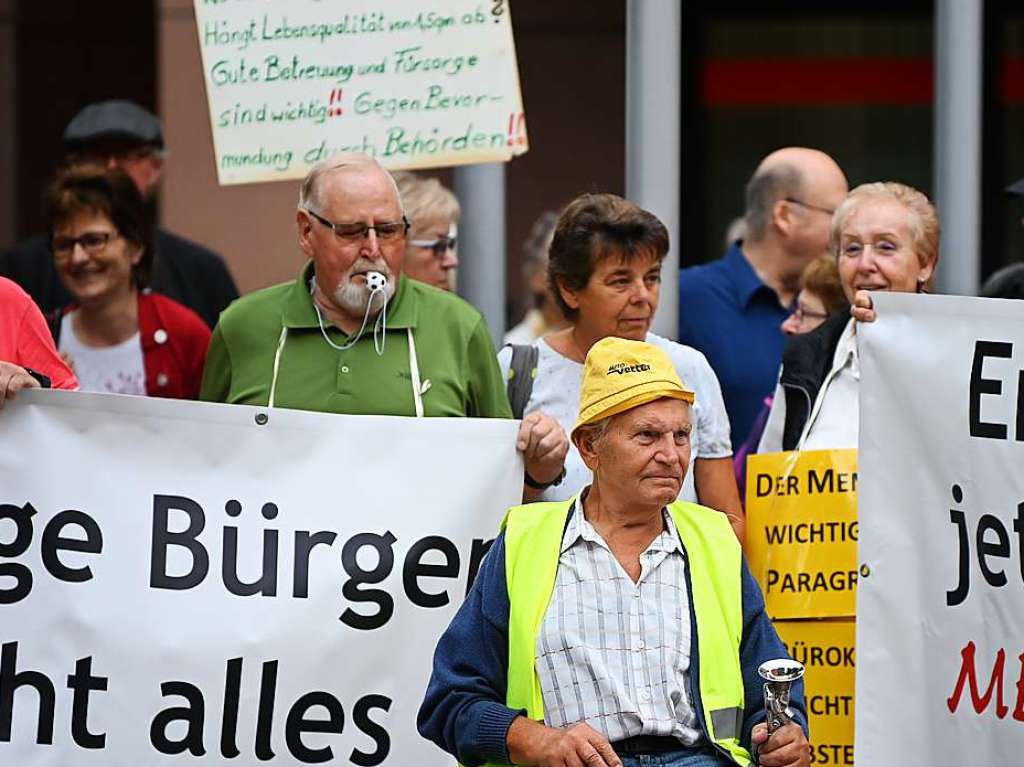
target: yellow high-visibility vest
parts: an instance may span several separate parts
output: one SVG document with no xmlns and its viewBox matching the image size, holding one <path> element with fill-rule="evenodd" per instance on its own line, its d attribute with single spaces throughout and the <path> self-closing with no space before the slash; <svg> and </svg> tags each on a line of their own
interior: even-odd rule
<svg viewBox="0 0 1024 767">
<path fill-rule="evenodd" d="M 744 705 L 744 688 L 739 656 L 743 625 L 742 608 L 742 556 L 740 546 L 725 514 L 693 503 L 677 501 L 668 506 L 687 556 L 691 585 L 691 603 L 697 625 L 700 694 L 706 728 L 713 742 L 727 751 L 738 765 L 752 765 L 750 753 L 740 745 Z M 510 604 L 509 645 L 506 704 L 512 709 L 525 709 L 532 720 L 543 721 L 544 709 L 540 680 L 534 664 L 537 637 L 553 591 L 567 514 L 575 499 L 563 502 L 530 504 L 509 509 L 502 526 L 505 532 L 506 580 Z"/>
</svg>

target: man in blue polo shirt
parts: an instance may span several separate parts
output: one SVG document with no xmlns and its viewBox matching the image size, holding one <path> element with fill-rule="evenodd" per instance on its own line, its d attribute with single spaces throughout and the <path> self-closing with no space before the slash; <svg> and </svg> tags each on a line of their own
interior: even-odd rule
<svg viewBox="0 0 1024 767">
<path fill-rule="evenodd" d="M 799 288 L 801 274 L 810 261 L 827 252 L 831 215 L 848 192 L 846 177 L 833 159 L 821 151 L 790 146 L 771 153 L 760 164 L 746 187 L 746 239 L 736 241 L 719 261 L 682 270 L 680 277 L 679 310 L 680 314 L 679 341 L 704 353 L 719 379 L 731 426 L 731 437 L 734 449 L 745 440 L 766 398 L 775 389 L 785 338 L 779 326 L 789 315 Z"/>
</svg>

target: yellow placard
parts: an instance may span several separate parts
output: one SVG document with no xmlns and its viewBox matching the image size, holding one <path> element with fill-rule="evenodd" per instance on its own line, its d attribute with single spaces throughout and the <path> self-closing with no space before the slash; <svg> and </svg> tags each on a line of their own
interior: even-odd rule
<svg viewBox="0 0 1024 767">
<path fill-rule="evenodd" d="M 747 463 L 747 531 L 746 552 L 751 571 L 762 587 L 769 615 L 774 619 L 847 617 L 855 615 L 855 590 L 858 577 L 856 493 L 857 479 L 857 450 L 842 450 L 789 452 L 749 456 Z"/>
<path fill-rule="evenodd" d="M 791 656 L 805 665 L 805 699 L 809 719 L 812 765 L 853 765 L 855 657 L 855 622 L 849 619 L 809 620 L 777 621 L 775 627 Z"/>
</svg>

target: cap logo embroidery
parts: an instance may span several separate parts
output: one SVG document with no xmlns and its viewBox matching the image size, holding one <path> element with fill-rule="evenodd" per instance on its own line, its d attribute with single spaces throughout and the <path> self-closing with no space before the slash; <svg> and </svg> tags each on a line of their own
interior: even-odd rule
<svg viewBox="0 0 1024 767">
<path fill-rule="evenodd" d="M 631 365 L 623 362 L 613 364 L 609 367 L 606 375 L 617 374 L 621 375 L 626 373 L 645 372 L 652 370 L 651 365 L 644 363 L 639 363 Z"/>
</svg>

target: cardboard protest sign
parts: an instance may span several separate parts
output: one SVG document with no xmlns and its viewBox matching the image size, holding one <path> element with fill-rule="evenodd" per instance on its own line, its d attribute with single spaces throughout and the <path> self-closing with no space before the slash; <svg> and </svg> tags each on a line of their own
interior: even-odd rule
<svg viewBox="0 0 1024 767">
<path fill-rule="evenodd" d="M 301 178 L 315 163 L 339 152 L 360 152 L 373 156 L 389 169 L 418 168 L 505 161 L 528 150 L 528 144 L 508 0 L 271 0 L 194 0 L 220 184 L 231 184 Z"/>
<path fill-rule="evenodd" d="M 79 393 L 27 391 L 3 408 L 0 469 L 0 764 L 18 767 L 259 764 L 449 765 L 452 759 L 417 734 L 415 724 L 437 639 L 463 600 L 507 506 L 520 500 L 523 465 L 515 450 L 516 421 L 492 419 L 367 417 Z"/>
<path fill-rule="evenodd" d="M 876 322 L 858 327 L 861 368 L 860 397 L 860 560 L 871 574 L 860 582 L 857 609 L 857 681 L 856 764 L 878 767 L 903 767 L 910 764 L 1018 764 L 1024 751 L 1024 352 L 1024 301 L 875 293 Z"/>
<path fill-rule="evenodd" d="M 774 625 L 790 656 L 805 666 L 805 698 L 811 735 L 812 764 L 849 766 L 854 764 L 855 656 L 855 622 L 851 619 L 828 619 L 824 620 L 792 620 L 776 621 Z"/>
<path fill-rule="evenodd" d="M 855 591 L 859 575 L 857 564 L 857 450 L 832 450 L 750 455 L 747 464 L 747 556 L 752 573 L 762 586 L 769 615 L 774 619 L 853 616 L 855 612 Z"/>
</svg>

